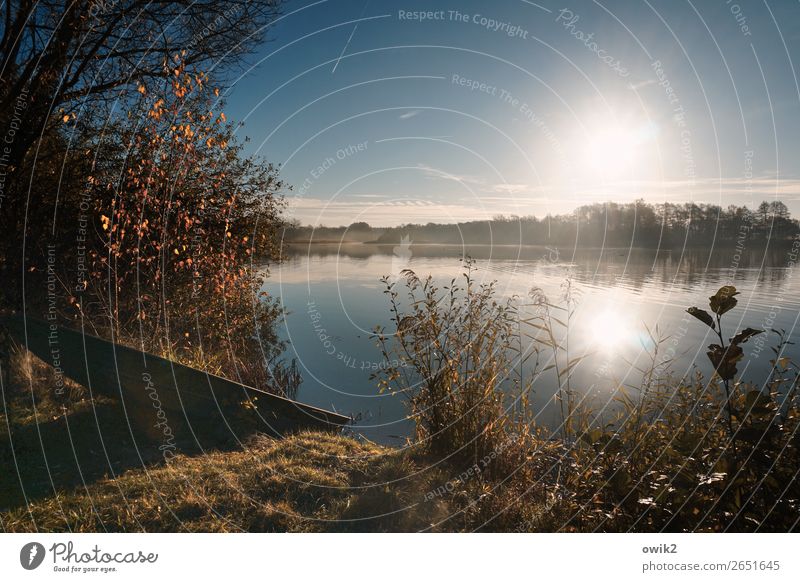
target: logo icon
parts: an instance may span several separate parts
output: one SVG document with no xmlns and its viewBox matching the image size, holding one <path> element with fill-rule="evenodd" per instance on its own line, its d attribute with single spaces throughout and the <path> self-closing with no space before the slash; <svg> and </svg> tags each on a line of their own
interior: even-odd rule
<svg viewBox="0 0 800 582">
<path fill-rule="evenodd" d="M 45 557 L 45 549 L 43 545 L 37 542 L 30 542 L 23 546 L 20 552 L 20 562 L 23 568 L 27 570 L 33 570 L 40 566 Z"/>
</svg>

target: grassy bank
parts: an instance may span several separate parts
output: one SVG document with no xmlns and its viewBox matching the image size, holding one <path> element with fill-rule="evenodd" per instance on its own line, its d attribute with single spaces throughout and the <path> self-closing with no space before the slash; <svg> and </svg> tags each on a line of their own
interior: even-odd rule
<svg viewBox="0 0 800 582">
<path fill-rule="evenodd" d="M 407 477 L 412 468 L 402 458 L 388 450 L 341 436 L 307 433 L 279 441 L 263 437 L 254 439 L 247 451 L 219 451 L 200 456 L 179 456 L 166 465 L 130 470 L 117 477 L 61 493 L 2 514 L 3 527 L 9 531 L 313 531 L 361 529 L 376 530 L 425 526 L 414 519 L 415 512 L 376 517 L 402 507 L 414 493 L 419 481 L 408 482 L 389 493 L 381 482 Z M 373 518 L 361 523 L 348 520 Z"/>
<path fill-rule="evenodd" d="M 451 477 L 460 473 L 453 467 L 435 466 L 410 451 L 387 448 L 345 436 L 322 433 L 303 433 L 280 440 L 255 435 L 245 450 L 217 451 L 201 455 L 179 455 L 166 464 L 152 460 L 143 467 L 122 471 L 115 479 L 107 475 L 97 481 L 60 489 L 57 494 L 41 495 L 43 484 L 33 487 L 40 495 L 26 504 L 18 499 L 15 507 L 0 512 L 0 523 L 4 531 L 83 532 L 111 531 L 290 532 L 461 531 L 511 529 L 507 519 L 499 527 L 485 522 L 493 507 L 508 504 L 508 500 L 493 499 L 491 503 L 474 504 L 476 499 L 489 502 L 489 497 L 508 494 L 496 492 L 482 478 L 463 483 Z M 552 520 L 544 520 L 541 506 L 527 505 L 527 509 L 512 518 L 528 528 L 543 530 L 553 526 Z M 97 458 L 94 465 L 82 464 L 83 471 L 90 473 L 103 462 Z"/>
<path fill-rule="evenodd" d="M 0 416 L 0 530 L 9 532 L 184 531 L 280 531 L 303 532 L 340 531 L 392 531 L 553 530 L 564 518 L 548 507 L 548 489 L 545 485 L 524 493 L 518 480 L 503 484 L 496 470 L 490 476 L 489 465 L 501 461 L 497 458 L 485 459 L 479 466 L 428 456 L 422 447 L 390 448 L 349 436 L 307 432 L 277 440 L 256 433 L 242 446 L 201 451 L 182 445 L 182 453 L 166 462 L 156 444 L 130 430 L 120 403 L 108 398 L 91 400 L 85 389 L 70 383 L 66 400 L 53 399 L 53 380 L 49 368 L 28 354 L 17 357 L 15 376 L 25 376 L 26 383 L 5 385 Z"/>
</svg>

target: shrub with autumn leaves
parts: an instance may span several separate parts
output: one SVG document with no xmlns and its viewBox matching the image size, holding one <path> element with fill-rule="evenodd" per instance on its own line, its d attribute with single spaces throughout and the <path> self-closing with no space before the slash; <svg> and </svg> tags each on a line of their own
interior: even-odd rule
<svg viewBox="0 0 800 582">
<path fill-rule="evenodd" d="M 274 330 L 281 306 L 260 291 L 269 261 L 276 258 L 285 186 L 274 165 L 244 155 L 235 138 L 235 127 L 220 110 L 219 91 L 207 85 L 204 75 L 190 74 L 175 60 L 167 79 L 140 85 L 136 97 L 127 101 L 129 113 L 111 120 L 103 131 L 82 129 L 71 145 L 60 142 L 63 165 L 81 166 L 82 172 L 68 183 L 60 182 L 57 225 L 26 234 L 38 247 L 52 246 L 59 283 L 55 299 L 60 318 L 83 321 L 84 327 L 102 336 L 181 361 L 259 387 L 291 395 L 300 382 L 296 369 L 279 361 L 283 348 Z M 45 252 L 28 257 L 27 308 L 44 311 L 48 300 L 43 283 L 47 265 Z M 82 121 L 64 116 L 65 134 Z"/>
</svg>

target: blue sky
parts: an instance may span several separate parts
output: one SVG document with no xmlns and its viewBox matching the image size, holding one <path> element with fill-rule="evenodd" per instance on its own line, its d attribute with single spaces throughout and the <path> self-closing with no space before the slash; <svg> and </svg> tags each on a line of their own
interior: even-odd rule
<svg viewBox="0 0 800 582">
<path fill-rule="evenodd" d="M 282 165 L 282 175 L 292 186 L 289 214 L 304 223 L 338 225 L 364 220 L 379 226 L 411 222 L 449 222 L 503 214 L 532 215 L 567 212 L 582 204 L 606 200 L 691 201 L 754 205 L 763 200 L 782 199 L 800 216 L 800 90 L 794 65 L 800 65 L 800 3 L 793 1 L 578 1 L 418 2 L 329 0 L 287 3 L 284 17 L 270 29 L 270 41 L 262 45 L 226 95 L 228 118 L 245 122 L 239 134 L 248 137 L 247 150 Z"/>
</svg>

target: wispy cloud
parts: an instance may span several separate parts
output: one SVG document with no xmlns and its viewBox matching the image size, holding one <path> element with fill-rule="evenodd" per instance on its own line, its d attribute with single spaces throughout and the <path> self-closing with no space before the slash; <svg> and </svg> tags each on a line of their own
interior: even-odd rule
<svg viewBox="0 0 800 582">
<path fill-rule="evenodd" d="M 525 192 L 530 190 L 530 186 L 527 184 L 516 184 L 502 183 L 500 184 L 496 184 L 492 187 L 492 191 L 502 193 L 515 194 Z"/>
<path fill-rule="evenodd" d="M 418 115 L 421 112 L 418 110 L 413 110 L 408 112 L 404 113 L 399 116 L 399 119 L 404 120 L 409 119 Z"/>
<path fill-rule="evenodd" d="M 492 203 L 505 203 L 509 205 L 520 206 L 527 206 L 533 203 L 541 203 L 552 202 L 554 198 L 543 196 L 538 196 L 534 197 L 530 196 L 514 196 L 492 195 L 485 195 L 480 197 L 478 202 L 483 204 Z M 468 199 L 460 199 L 466 202 Z"/>
<path fill-rule="evenodd" d="M 454 181 L 463 184 L 486 186 L 486 180 L 482 177 L 477 175 L 463 174 L 454 174 L 422 164 L 418 164 L 418 167 L 424 171 L 426 177 L 436 179 L 442 179 Z"/>
</svg>

